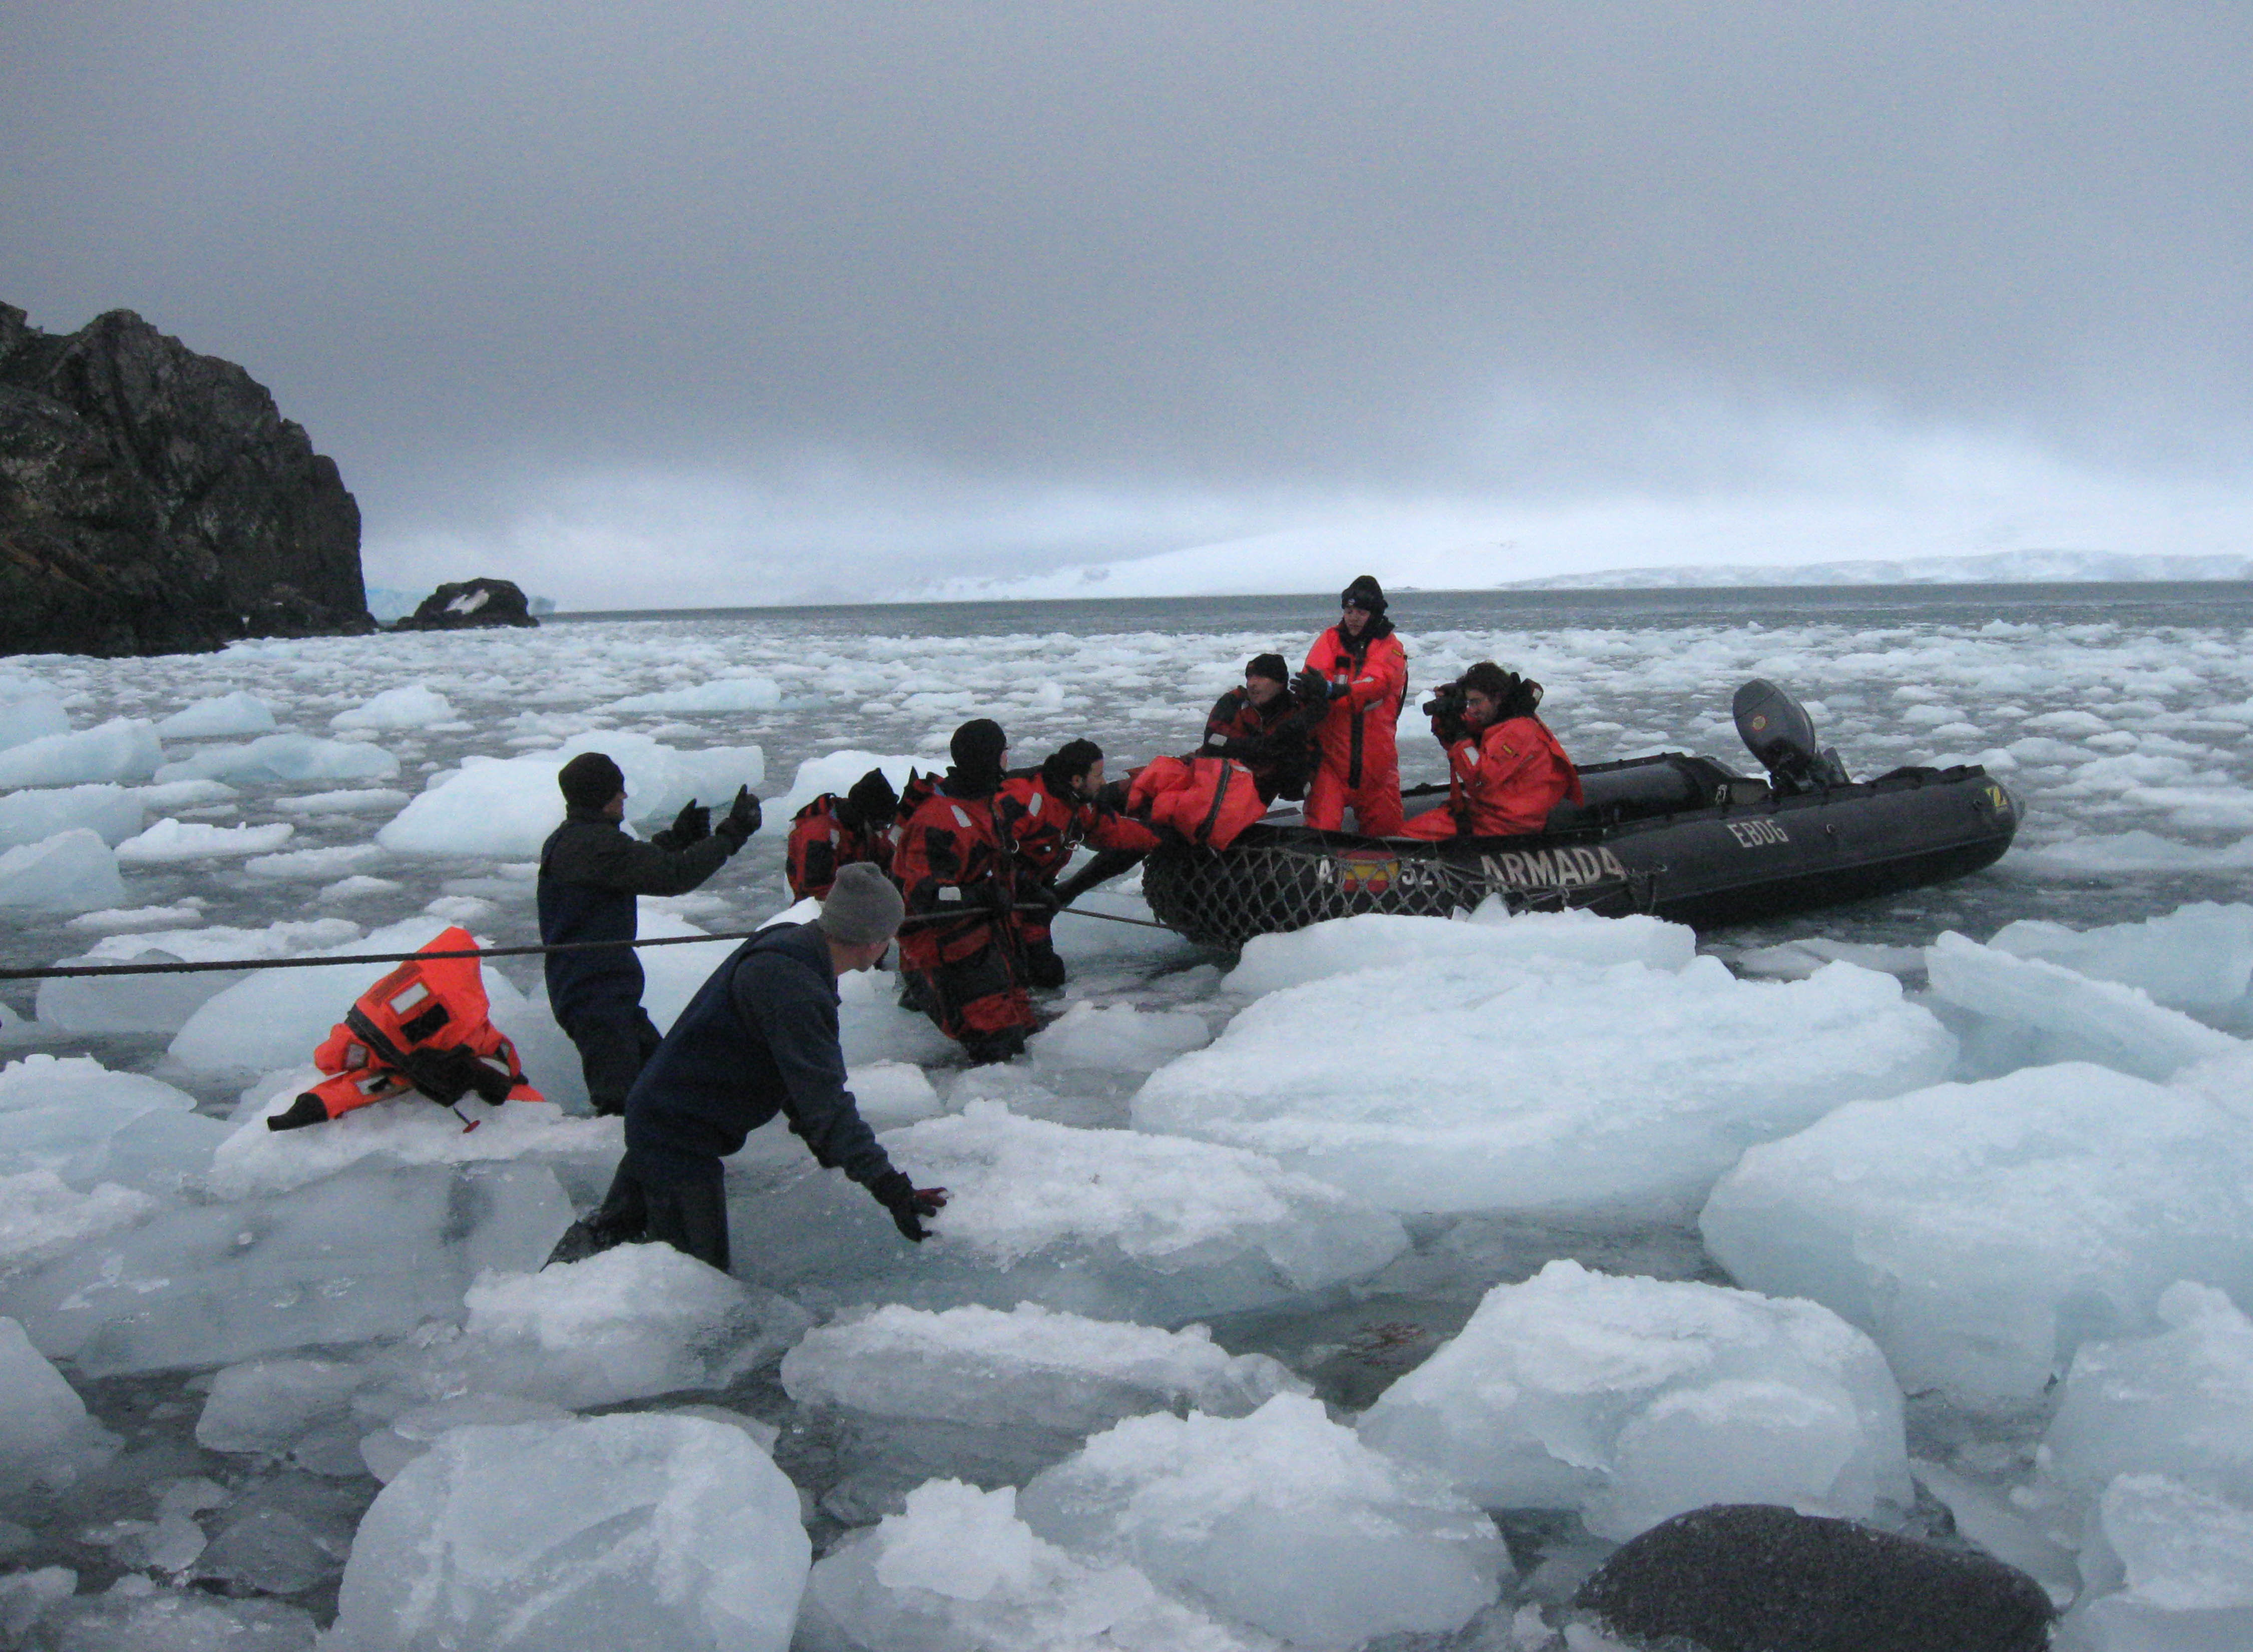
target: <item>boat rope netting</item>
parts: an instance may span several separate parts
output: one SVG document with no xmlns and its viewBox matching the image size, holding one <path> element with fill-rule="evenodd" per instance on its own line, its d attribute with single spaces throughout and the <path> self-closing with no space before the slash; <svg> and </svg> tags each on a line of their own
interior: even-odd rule
<svg viewBox="0 0 2253 1652">
<path fill-rule="evenodd" d="M 1169 927 L 1195 941 L 1234 950 L 1256 935 L 1294 931 L 1329 918 L 1378 912 L 1447 917 L 1500 894 L 1513 912 L 1591 907 L 1609 916 L 1650 910 L 1656 882 L 1650 875 L 1631 873 L 1550 888 L 1514 888 L 1499 883 L 1482 868 L 1374 840 L 1361 845 L 1246 836 L 1221 852 L 1172 845 L 1154 853 L 1145 865 L 1144 893 L 1154 912 Z"/>
</svg>

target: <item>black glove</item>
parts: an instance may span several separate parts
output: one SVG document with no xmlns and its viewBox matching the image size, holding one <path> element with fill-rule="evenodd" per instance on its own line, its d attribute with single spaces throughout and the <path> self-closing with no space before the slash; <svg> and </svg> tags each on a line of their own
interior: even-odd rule
<svg viewBox="0 0 2253 1652">
<path fill-rule="evenodd" d="M 506 1099 L 511 1085 L 506 1077 L 486 1065 L 465 1047 L 454 1046 L 439 1049 L 417 1049 L 405 1053 L 405 1074 L 418 1091 L 442 1105 L 451 1105 L 473 1091 L 488 1104 L 498 1105 Z"/>
<path fill-rule="evenodd" d="M 1106 782 L 1096 793 L 1093 801 L 1098 808 L 1114 813 L 1123 812 L 1126 806 L 1130 784 L 1123 779 Z"/>
<path fill-rule="evenodd" d="M 1327 677 L 1314 666 L 1307 666 L 1293 680 L 1292 689 L 1294 697 L 1303 705 L 1312 708 L 1326 707 L 1330 697 L 1330 685 Z"/>
<path fill-rule="evenodd" d="M 1017 901 L 1020 905 L 1034 909 L 1027 915 L 1036 919 L 1044 921 L 1054 917 L 1063 903 L 1056 887 L 1044 882 L 1034 881 L 1017 892 Z"/>
<path fill-rule="evenodd" d="M 713 830 L 712 834 L 729 842 L 731 852 L 740 849 L 748 838 L 759 829 L 763 816 L 759 800 L 749 791 L 748 787 L 740 787 L 728 814 Z"/>
<path fill-rule="evenodd" d="M 889 1210 L 903 1236 L 917 1244 L 930 1237 L 930 1230 L 924 1226 L 922 1218 L 935 1217 L 949 1201 L 945 1188 L 916 1189 L 904 1174 L 891 1168 L 868 1184 L 871 1194 Z"/>
<path fill-rule="evenodd" d="M 692 798 L 679 812 L 668 832 L 675 847 L 684 847 L 701 840 L 711 834 L 710 811 Z"/>
</svg>

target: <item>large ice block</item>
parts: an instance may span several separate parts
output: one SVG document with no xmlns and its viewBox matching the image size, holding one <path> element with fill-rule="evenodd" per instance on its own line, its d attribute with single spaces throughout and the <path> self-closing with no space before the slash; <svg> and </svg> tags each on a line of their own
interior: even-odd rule
<svg viewBox="0 0 2253 1652">
<path fill-rule="evenodd" d="M 2155 1336 L 2083 1345 L 2075 1357 L 2046 1439 L 2048 1474 L 2082 1497 L 2095 1497 L 2117 1474 L 2152 1472 L 2209 1488 L 2253 1509 L 2253 1323 L 2221 1291 L 2184 1281 L 2171 1286 L 2159 1299 L 2157 1315 L 2166 1328 Z"/>
<path fill-rule="evenodd" d="M 743 1430 L 701 1418 L 640 1413 L 451 1430 L 387 1485 L 362 1520 L 344 1577 L 331 1641 L 338 1652 L 448 1652 L 465 1648 L 632 1649 L 637 1652 L 786 1652 L 811 1558 L 794 1487 Z"/>
<path fill-rule="evenodd" d="M 1175 1325 L 1231 1310 L 1280 1301 L 1375 1272 L 1407 1247 L 1399 1220 L 1251 1152 L 1127 1131 L 1079 1129 L 1013 1114 L 996 1102 L 975 1101 L 959 1114 L 924 1121 L 882 1137 L 894 1161 L 921 1186 L 945 1186 L 952 1195 L 929 1242 L 910 1246 L 900 1238 L 888 1214 L 840 1174 L 804 1168 L 774 1188 L 737 1183 L 730 1201 L 737 1272 L 784 1289 L 810 1287 L 847 1300 L 892 1300 L 927 1307 L 1030 1301 L 1095 1317 Z"/>
<path fill-rule="evenodd" d="M 2253 1119 L 2243 1107 L 2085 1063 L 2065 1063 L 1845 1107 L 1796 1136 L 1754 1148 L 1715 1188 L 1699 1223 L 1709 1250 L 1742 1286 L 1820 1301 L 1873 1335 L 1906 1391 L 1946 1388 L 1965 1399 L 2019 1401 L 2039 1398 L 2085 1342 L 2153 1332 L 2160 1293 L 2179 1279 L 2206 1282 L 2253 1301 Z"/>
<path fill-rule="evenodd" d="M 534 1165 L 504 1163 L 456 1170 L 443 1167 L 359 1168 L 279 1195 L 167 1209 L 136 1228 L 100 1238 L 40 1270 L 0 1282 L 0 1309 L 23 1318 L 35 1344 L 52 1357 L 70 1357 L 92 1375 L 221 1363 L 317 1344 L 343 1344 L 407 1333 L 424 1320 L 457 1321 L 467 1286 L 485 1268 L 522 1272 L 537 1267 L 573 1216 L 570 1202 L 550 1170 Z"/>
<path fill-rule="evenodd" d="M 1090 1440 L 1081 1453 L 1038 1475 L 1016 1500 L 1022 1517 L 1040 1537 L 1095 1558 L 1131 1563 L 1157 1582 L 1223 1616 L 1300 1645 L 1348 1647 L 1380 1635 L 1454 1631 L 1492 1600 L 1511 1563 L 1493 1523 L 1433 1472 L 1372 1452 L 1309 1398 L 1284 1393 L 1243 1418 L 1161 1415 L 1132 1418 Z"/>
<path fill-rule="evenodd" d="M 155 772 L 158 782 L 205 779 L 259 784 L 387 779 L 400 773 L 399 759 L 382 747 L 362 742 L 327 740 L 296 733 L 265 735 L 241 744 L 206 746 L 182 761 L 167 763 Z"/>
<path fill-rule="evenodd" d="M 118 1442 L 90 1418 L 82 1401 L 63 1376 L 34 1348 L 17 1320 L 0 1315 L 0 1496 L 13 1497 L 37 1485 L 59 1489 L 73 1483 L 82 1473 L 107 1460 Z"/>
<path fill-rule="evenodd" d="M 1512 914 L 1490 903 L 1465 920 L 1393 914 L 1366 914 L 1326 921 L 1286 933 L 1258 936 L 1246 942 L 1223 985 L 1231 992 L 1253 998 L 1321 979 L 1448 958 L 1531 970 L 1559 963 L 1604 967 L 1634 961 L 1671 972 L 1687 965 L 1696 954 L 1696 932 L 1687 926 L 1642 916 L 1608 919 L 1586 911 Z"/>
<path fill-rule="evenodd" d="M 105 910 L 120 905 L 127 897 L 115 853 L 97 832 L 87 826 L 72 826 L 40 840 L 0 850 L 0 907 L 77 913 Z"/>
<path fill-rule="evenodd" d="M 2078 931 L 2054 922 L 2021 918 L 2005 925 L 1988 943 L 1994 949 L 2019 957 L 2058 964 L 2087 977 L 2139 988 L 2157 1002 L 2224 1028 L 2244 1029 L 2253 1019 L 2253 905 L 2196 903 L 2152 918 Z"/>
<path fill-rule="evenodd" d="M 1686 1510 L 1715 1502 L 1772 1502 L 1811 1513 L 1867 1518 L 1881 1501 L 1909 1502 L 1901 1395 L 1871 1339 L 1821 1307 L 1702 1284 L 1606 1276 L 1560 1259 L 1528 1281 L 1490 1290 L 1458 1336 L 1385 1392 L 1358 1424 L 1366 1444 L 1439 1474 L 1482 1506 L 1573 1509 L 1596 1535 L 1622 1541 Z"/>
<path fill-rule="evenodd" d="M 0 749 L 0 789 L 69 786 L 101 783 L 132 784 L 150 780 L 162 761 L 162 749 L 154 729 L 146 720 L 120 718 L 82 731 L 52 733 Z"/>
<path fill-rule="evenodd" d="M 2061 1626 L 2059 1645 L 2081 1652 L 2236 1652 L 2253 1644 L 2253 1508 L 2160 1474 L 2122 1474 L 2105 1488 L 2082 1551 L 2082 1596 Z"/>
<path fill-rule="evenodd" d="M 213 1149 L 227 1135 L 227 1126 L 196 1113 L 192 1096 L 145 1075 L 108 1071 L 92 1057 L 59 1057 L 38 1053 L 0 1069 L 0 1175 L 21 1175 L 45 1169 L 83 1194 L 107 1181 L 173 1195 L 207 1168 Z"/>
<path fill-rule="evenodd" d="M 1748 1144 L 1790 1133 L 1845 1100 L 1895 1094 L 1943 1077 L 1955 1053 L 1955 1040 L 1889 976 L 1838 963 L 1791 983 L 1741 981 L 1710 957 L 1666 969 L 1639 960 L 1605 965 L 1513 950 L 1487 938 L 1515 937 L 1516 928 L 1399 918 L 1448 944 L 1439 952 L 1277 989 L 1251 1004 L 1210 1048 L 1187 1055 L 1154 1073 L 1133 1102 L 1136 1126 L 1249 1147 L 1380 1206 L 1401 1211 L 1510 1210 L 1588 1214 L 1669 1205 L 1691 1209 Z M 1657 926 L 1629 941 L 1676 946 L 1671 926 Z M 1562 932 L 1577 944 L 1593 944 L 1577 925 Z"/>
<path fill-rule="evenodd" d="M 1092 1320 L 1024 1303 L 1007 1312 L 972 1305 L 934 1313 L 889 1304 L 811 1331 L 784 1357 L 780 1376 L 786 1391 L 801 1405 L 848 1407 L 872 1415 L 997 1426 L 1036 1426 L 1091 1433 L 1140 1412 L 1192 1409 L 1220 1416 L 1244 1416 L 1279 1391 L 1308 1391 L 1288 1369 L 1265 1355 L 1230 1356 L 1198 1325 L 1176 1333 L 1135 1324 Z"/>
<path fill-rule="evenodd" d="M 145 809 L 138 793 L 114 783 L 95 783 L 60 788 L 21 790 L 0 795 L 0 849 L 39 842 L 64 831 L 82 827 L 94 831 L 112 847 L 139 833 L 145 823 Z"/>
<path fill-rule="evenodd" d="M 1948 931 L 1926 950 L 1932 995 L 1975 1019 L 1971 1051 L 1982 1071 L 2083 1060 L 2161 1083 L 2190 1065 L 2242 1049 L 2242 1042 L 2152 1000 L 2141 987 L 2092 979 L 2044 958 L 2020 957 Z"/>
<path fill-rule="evenodd" d="M 1141 1572 L 1127 1563 L 1085 1558 L 1040 1538 L 1016 1516 L 1014 1488 L 984 1491 L 959 1481 L 936 1479 L 908 1493 L 905 1509 L 832 1551 L 812 1569 L 800 1642 L 820 1652 L 1268 1652 L 1276 1643 L 1254 1631 L 1225 1626 L 1157 1589 Z"/>
</svg>

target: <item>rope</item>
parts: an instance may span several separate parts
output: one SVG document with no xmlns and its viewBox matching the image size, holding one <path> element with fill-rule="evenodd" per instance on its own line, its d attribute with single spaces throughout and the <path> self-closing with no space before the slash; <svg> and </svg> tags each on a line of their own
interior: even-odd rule
<svg viewBox="0 0 2253 1652">
<path fill-rule="evenodd" d="M 59 965 L 29 969 L 0 969 L 0 981 L 347 966 L 429 959 L 521 957 L 605 949 L 647 947 L 741 941 L 765 931 L 757 930 L 689 936 L 345 956 L 167 962 L 157 964 Z M 1053 910 L 1120 924 L 1171 931 L 1165 924 L 1067 905 Z M 942 913 L 903 918 L 902 927 L 935 922 L 961 922 L 965 914 Z M 1049 912 L 1045 905 L 1019 903 L 1012 910 Z"/>
</svg>

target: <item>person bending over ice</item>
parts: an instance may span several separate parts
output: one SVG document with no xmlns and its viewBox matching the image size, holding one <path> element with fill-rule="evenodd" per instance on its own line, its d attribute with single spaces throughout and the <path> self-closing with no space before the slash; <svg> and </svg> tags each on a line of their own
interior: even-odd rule
<svg viewBox="0 0 2253 1652">
<path fill-rule="evenodd" d="M 1105 791 L 1103 752 L 1092 741 L 1077 738 L 1051 753 L 1038 769 L 1006 776 L 994 801 L 994 817 L 1014 862 L 1014 917 L 1026 979 L 1030 986 L 1050 989 L 1065 985 L 1067 970 L 1053 944 L 1050 928 L 1054 912 L 1069 900 L 1054 881 L 1083 841 L 1095 846 L 1104 866 L 1099 878 L 1075 877 L 1073 893 L 1132 867 L 1159 843 L 1155 833 L 1116 812 Z"/>
<path fill-rule="evenodd" d="M 760 803 L 743 787 L 716 828 L 693 798 L 669 826 L 645 843 L 631 837 L 621 827 L 625 802 L 624 776 L 610 756 L 590 751 L 570 759 L 557 776 L 567 805 L 566 820 L 547 839 L 538 862 L 537 903 L 542 944 L 632 941 L 637 933 L 638 895 L 674 896 L 694 890 L 739 850 L 761 823 Z M 617 1115 L 643 1065 L 659 1043 L 659 1034 L 640 1004 L 645 976 L 633 949 L 622 945 L 546 954 L 544 971 L 552 1012 L 580 1052 L 589 1100 L 596 1114 Z"/>
<path fill-rule="evenodd" d="M 1421 839 L 1527 834 L 1544 831 L 1551 811 L 1561 801 L 1583 801 L 1579 773 L 1554 736 L 1535 714 L 1542 697 L 1541 685 L 1482 660 L 1428 701 L 1433 732 L 1447 751 L 1450 770 L 1450 802 L 1406 822 L 1406 835 Z"/>
<path fill-rule="evenodd" d="M 849 1092 L 839 1036 L 837 978 L 878 964 L 900 926 L 903 903 L 895 885 L 865 861 L 841 868 L 814 923 L 771 928 L 742 944 L 713 972 L 662 1042 L 626 1099 L 624 1157 L 601 1207 L 568 1229 L 548 1260 L 572 1262 L 625 1242 L 661 1241 L 725 1271 L 730 1263 L 722 1161 L 740 1150 L 749 1133 L 782 1112 L 821 1166 L 841 1168 L 887 1209 L 904 1237 L 919 1242 L 929 1235 L 923 1223 L 947 1202 L 945 1188 L 916 1188 L 890 1162 Z"/>
</svg>

